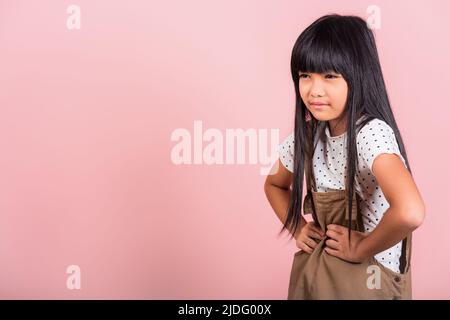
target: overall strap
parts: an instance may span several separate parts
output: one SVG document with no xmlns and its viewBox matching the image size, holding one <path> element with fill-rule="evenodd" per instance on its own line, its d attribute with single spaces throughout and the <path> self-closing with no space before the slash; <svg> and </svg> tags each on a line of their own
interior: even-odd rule
<svg viewBox="0 0 450 320">
<path fill-rule="evenodd" d="M 412 249 L 412 233 L 409 233 L 405 239 L 403 239 L 402 244 L 402 253 L 400 259 L 400 271 L 401 273 L 405 273 L 409 270 L 411 261 Z"/>
<path fill-rule="evenodd" d="M 311 157 L 308 157 L 307 152 L 303 153 L 305 154 L 305 172 L 307 187 L 307 191 L 309 192 L 312 190 L 317 191 L 314 175 L 313 170 L 313 165 L 312 160 L 314 153 L 314 135 L 312 121 L 308 121 L 310 122 L 307 122 L 307 137 L 313 141 L 312 145 L 312 149 L 309 152 Z"/>
<path fill-rule="evenodd" d="M 304 152 L 304 166 L 306 185 L 307 189 L 306 194 L 303 205 L 303 209 L 304 213 L 311 213 L 315 222 L 318 223 L 316 212 L 312 195 L 312 191 L 317 191 L 315 181 L 314 174 L 312 168 L 312 160 L 314 149 L 310 151 L 311 158 L 309 157 L 307 152 Z M 309 138 L 313 137 L 312 121 L 307 121 L 307 135 Z"/>
<path fill-rule="evenodd" d="M 311 213 L 313 218 L 316 223 L 318 223 L 315 207 L 312 195 L 312 191 L 313 191 L 317 190 L 315 184 L 314 179 L 314 175 L 311 166 L 310 160 L 305 157 L 305 178 L 307 187 L 306 194 L 303 204 L 303 212 L 306 213 Z"/>
</svg>

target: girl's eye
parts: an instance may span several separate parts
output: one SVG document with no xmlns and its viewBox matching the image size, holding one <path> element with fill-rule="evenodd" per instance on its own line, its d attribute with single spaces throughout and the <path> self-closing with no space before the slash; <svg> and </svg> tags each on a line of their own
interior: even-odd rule
<svg viewBox="0 0 450 320">
<path fill-rule="evenodd" d="M 326 74 L 325 77 L 327 79 L 331 79 L 338 78 L 338 76 L 331 74 Z"/>
<path fill-rule="evenodd" d="M 299 74 L 299 78 L 306 78 L 310 75 L 305 74 Z"/>
</svg>

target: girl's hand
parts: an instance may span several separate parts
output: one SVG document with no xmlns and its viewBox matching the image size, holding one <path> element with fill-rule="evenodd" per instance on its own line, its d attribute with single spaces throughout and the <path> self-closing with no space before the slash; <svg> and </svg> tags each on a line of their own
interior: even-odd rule
<svg viewBox="0 0 450 320">
<path fill-rule="evenodd" d="M 369 258 L 362 250 L 360 245 L 362 240 L 367 237 L 369 233 L 363 233 L 358 231 L 352 230 L 350 235 L 351 239 L 350 244 L 348 237 L 348 228 L 346 227 L 334 224 L 330 224 L 327 226 L 327 230 L 326 234 L 330 239 L 325 241 L 326 246 L 325 251 L 329 254 L 349 262 L 360 263 L 365 261 Z"/>
<path fill-rule="evenodd" d="M 308 222 L 302 227 L 297 240 L 296 238 L 296 243 L 297 247 L 308 253 L 312 253 L 314 248 L 318 245 L 315 239 L 321 241 L 325 236 L 325 232 L 320 229 L 314 222 Z"/>
</svg>

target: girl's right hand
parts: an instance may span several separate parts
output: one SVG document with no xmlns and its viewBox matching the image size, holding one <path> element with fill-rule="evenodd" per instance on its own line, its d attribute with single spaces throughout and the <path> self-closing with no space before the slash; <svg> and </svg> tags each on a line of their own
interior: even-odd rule
<svg viewBox="0 0 450 320">
<path fill-rule="evenodd" d="M 298 248 L 308 253 L 312 253 L 314 249 L 317 245 L 319 241 L 326 237 L 326 234 L 320 228 L 320 227 L 315 224 L 316 223 L 312 221 L 306 223 L 301 229 L 298 237 L 296 240 L 296 244 Z"/>
</svg>

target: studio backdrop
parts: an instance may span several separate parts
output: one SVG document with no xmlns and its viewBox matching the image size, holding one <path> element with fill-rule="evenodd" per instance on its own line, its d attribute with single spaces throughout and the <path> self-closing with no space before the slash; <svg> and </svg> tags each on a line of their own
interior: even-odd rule
<svg viewBox="0 0 450 320">
<path fill-rule="evenodd" d="M 264 182 L 278 156 L 277 147 L 294 129 L 295 93 L 290 71 L 291 52 L 298 35 L 318 17 L 331 13 L 360 16 L 372 26 L 392 108 L 403 138 L 416 183 L 426 204 L 426 220 L 414 233 L 412 257 L 413 299 L 450 299 L 449 180 L 449 133 L 450 1 L 340 1 L 200 0 L 184 1 L 0 0 L 0 299 L 286 299 L 293 254 L 298 250 L 294 241 L 278 233 L 281 224 L 265 197 Z"/>
</svg>

